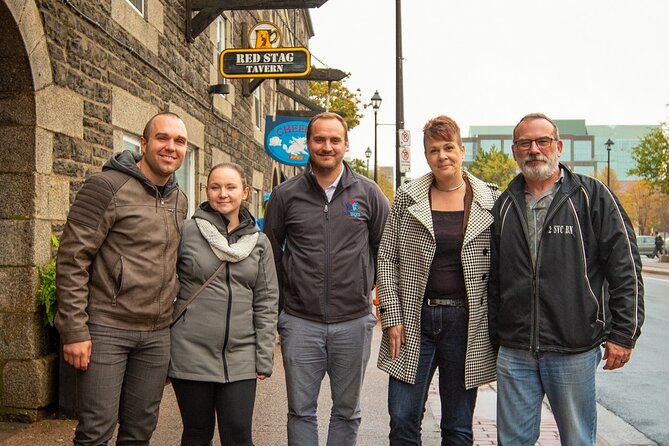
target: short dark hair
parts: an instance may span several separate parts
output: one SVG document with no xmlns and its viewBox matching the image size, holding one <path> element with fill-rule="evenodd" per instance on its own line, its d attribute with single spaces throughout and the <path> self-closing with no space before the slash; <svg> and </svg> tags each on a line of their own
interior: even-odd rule
<svg viewBox="0 0 669 446">
<path fill-rule="evenodd" d="M 178 119 L 183 121 L 180 116 L 175 113 L 171 112 L 160 112 L 151 117 L 146 124 L 142 133 L 142 136 L 145 141 L 148 141 L 152 130 L 154 120 L 160 116 L 170 116 Z"/>
<path fill-rule="evenodd" d="M 453 119 L 444 115 L 442 115 L 429 120 L 424 126 L 423 129 L 424 136 L 423 141 L 425 145 L 427 138 L 434 139 L 453 140 L 457 141 L 459 145 L 462 145 L 462 141 L 459 126 Z"/>
<path fill-rule="evenodd" d="M 341 123 L 343 128 L 344 128 L 345 140 L 348 144 L 348 126 L 346 122 L 343 117 L 336 113 L 327 111 L 318 114 L 312 117 L 307 126 L 306 135 L 307 141 L 310 139 L 313 123 L 320 119 L 335 119 Z"/>
<path fill-rule="evenodd" d="M 557 126 L 554 121 L 543 113 L 531 113 L 524 116 L 516 125 L 513 130 L 512 137 L 515 144 L 516 137 L 516 132 L 519 125 L 525 121 L 530 121 L 540 119 L 546 120 L 553 126 L 554 132 L 553 136 L 556 140 L 560 139 L 559 135 L 559 131 Z"/>
</svg>

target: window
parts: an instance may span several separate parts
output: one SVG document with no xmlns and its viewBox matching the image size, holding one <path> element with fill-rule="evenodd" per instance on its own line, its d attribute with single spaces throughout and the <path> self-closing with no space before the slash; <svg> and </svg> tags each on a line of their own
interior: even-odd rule
<svg viewBox="0 0 669 446">
<path fill-rule="evenodd" d="M 144 0 L 127 0 L 137 11 L 140 15 L 144 16 L 145 15 L 144 4 Z"/>
<path fill-rule="evenodd" d="M 222 84 L 225 83 L 224 79 L 221 73 L 220 64 L 220 58 L 219 56 L 222 51 L 226 49 L 226 39 L 227 19 L 223 16 L 219 16 L 216 20 L 216 34 L 217 60 L 216 65 L 218 68 L 218 84 Z"/>
<path fill-rule="evenodd" d="M 184 192 L 188 198 L 188 214 L 189 216 L 193 214 L 195 210 L 195 196 L 194 175 L 193 148 L 189 146 L 185 157 L 181 167 L 174 173 L 179 186 Z M 129 150 L 135 153 L 140 153 L 140 146 L 139 137 L 131 134 L 123 134 L 123 150 Z"/>
<path fill-rule="evenodd" d="M 260 91 L 261 87 L 259 86 L 253 91 L 254 114 L 254 120 L 255 126 L 259 129 L 261 129 L 261 117 L 262 119 L 261 106 L 262 106 L 261 101 Z"/>
</svg>

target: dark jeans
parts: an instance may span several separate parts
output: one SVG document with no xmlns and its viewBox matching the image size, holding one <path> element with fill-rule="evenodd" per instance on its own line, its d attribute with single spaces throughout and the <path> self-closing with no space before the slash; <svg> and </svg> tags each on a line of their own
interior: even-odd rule
<svg viewBox="0 0 669 446">
<path fill-rule="evenodd" d="M 183 424 L 183 432 L 181 440 L 181 446 L 208 446 L 213 438 L 215 423 L 215 415 L 218 423 L 220 441 L 222 445 L 253 446 L 252 437 L 252 421 L 256 391 L 256 379 L 245 380 L 229 383 L 221 383 L 194 381 L 171 378 L 171 382 L 175 392 Z"/>
<path fill-rule="evenodd" d="M 464 386 L 464 368 L 466 348 L 468 318 L 466 309 L 461 307 L 442 306 L 430 307 L 423 305 L 422 309 L 420 354 L 415 384 L 409 384 L 391 377 L 389 382 L 388 403 L 391 420 L 390 445 L 421 445 L 421 425 L 430 384 L 437 366 L 439 370 L 439 388 L 441 404 L 441 425 L 442 445 L 471 445 L 473 441 L 472 422 L 477 393 L 477 389 L 466 390 Z"/>
</svg>

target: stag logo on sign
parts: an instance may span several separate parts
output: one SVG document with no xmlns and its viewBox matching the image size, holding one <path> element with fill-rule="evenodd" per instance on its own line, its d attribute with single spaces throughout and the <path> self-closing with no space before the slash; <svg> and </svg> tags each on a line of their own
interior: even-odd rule
<svg viewBox="0 0 669 446">
<path fill-rule="evenodd" d="M 266 125 L 265 148 L 271 157 L 284 164 L 295 166 L 303 166 L 307 164 L 309 155 L 306 140 L 306 129 L 308 124 L 308 120 L 294 117 L 278 117 L 276 121 L 272 121 L 271 116 L 266 117 Z"/>
</svg>

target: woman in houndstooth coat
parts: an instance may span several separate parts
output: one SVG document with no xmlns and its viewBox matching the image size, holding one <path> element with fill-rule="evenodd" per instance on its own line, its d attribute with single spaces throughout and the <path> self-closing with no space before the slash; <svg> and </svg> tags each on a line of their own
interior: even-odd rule
<svg viewBox="0 0 669 446">
<path fill-rule="evenodd" d="M 472 444 L 472 420 L 478 386 L 495 380 L 495 353 L 489 341 L 487 314 L 487 285 L 490 266 L 490 242 L 493 219 L 491 209 L 499 194 L 497 186 L 483 182 L 462 169 L 464 151 L 459 128 L 453 120 L 444 115 L 428 121 L 423 130 L 425 153 L 431 172 L 399 188 L 385 228 L 378 255 L 378 288 L 383 331 L 378 367 L 390 374 L 388 404 L 391 420 L 390 445 L 420 445 L 420 430 L 428 389 L 435 371 L 439 368 L 442 444 Z"/>
</svg>

